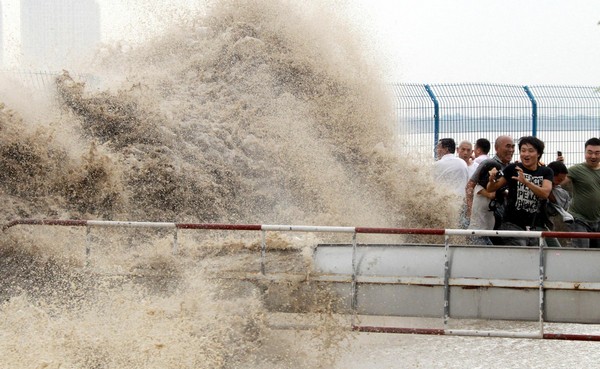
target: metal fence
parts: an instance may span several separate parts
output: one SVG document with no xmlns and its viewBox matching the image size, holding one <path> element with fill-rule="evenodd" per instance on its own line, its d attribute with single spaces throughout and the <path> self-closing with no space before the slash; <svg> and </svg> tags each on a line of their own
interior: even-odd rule
<svg viewBox="0 0 600 369">
<path fill-rule="evenodd" d="M 64 72 L 54 71 L 34 71 L 22 69 L 0 69 L 0 75 L 4 80 L 16 82 L 24 86 L 37 92 L 50 92 L 55 86 L 55 79 Z M 87 82 L 85 83 L 94 82 L 94 76 L 87 74 L 71 74 L 72 76 L 77 78 L 77 80 Z"/>
<path fill-rule="evenodd" d="M 398 121 L 398 133 L 406 146 L 433 157 L 435 144 L 439 138 L 450 137 L 458 141 L 467 140 L 474 142 L 480 138 L 487 138 L 493 144 L 496 137 L 503 134 L 509 135 L 517 139 L 523 136 L 534 135 L 546 143 L 545 155 L 542 159 L 547 162 L 554 160 L 558 151 L 562 151 L 567 165 L 583 161 L 584 144 L 587 139 L 600 136 L 600 91 L 598 87 L 584 86 L 530 86 L 487 84 L 392 84 L 396 100 L 396 114 Z"/>
<path fill-rule="evenodd" d="M 496 84 L 391 84 L 396 101 L 397 132 L 406 148 L 433 157 L 435 145 L 439 138 L 450 137 L 459 142 L 463 140 L 474 142 L 480 138 L 487 138 L 492 144 L 497 136 L 505 134 L 517 138 L 532 134 L 546 143 L 544 161 L 549 162 L 555 159 L 556 151 L 562 151 L 567 165 L 582 162 L 585 141 L 592 137 L 600 137 L 600 89 L 590 86 L 528 86 Z M 51 89 L 58 72 L 17 70 L 0 70 L 0 74 L 18 81 L 29 88 L 47 91 Z M 77 75 L 78 79 L 93 83 L 95 78 L 89 75 Z"/>
<path fill-rule="evenodd" d="M 18 69 L 12 69 L 8 70 L 0 70 L 0 74 L 5 78 L 23 84 L 25 87 L 33 89 L 37 91 L 47 91 L 53 86 L 55 78 L 59 75 L 59 72 L 41 71 L 33 71 Z"/>
</svg>

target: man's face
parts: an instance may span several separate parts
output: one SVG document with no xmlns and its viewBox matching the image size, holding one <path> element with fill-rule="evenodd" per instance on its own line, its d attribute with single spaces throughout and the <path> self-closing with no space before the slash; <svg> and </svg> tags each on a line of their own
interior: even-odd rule
<svg viewBox="0 0 600 369">
<path fill-rule="evenodd" d="M 553 178 L 553 186 L 555 186 L 559 185 L 566 179 L 567 175 L 566 173 L 558 173 L 560 174 L 555 174 Z"/>
<path fill-rule="evenodd" d="M 600 167 L 600 146 L 594 145 L 588 145 L 585 149 L 585 158 L 586 164 L 590 167 L 595 169 Z"/>
<path fill-rule="evenodd" d="M 472 149 L 472 145 L 468 143 L 462 143 L 459 145 L 458 152 L 458 156 L 466 162 L 469 163 L 473 151 Z"/>
<path fill-rule="evenodd" d="M 515 146 L 514 141 L 508 137 L 503 139 L 498 142 L 498 146 L 496 148 L 496 153 L 497 155 L 503 163 L 509 163 L 512 159 L 515 150 Z"/>
<path fill-rule="evenodd" d="M 538 163 L 539 159 L 539 154 L 537 150 L 533 145 L 529 144 L 522 144 L 520 148 L 520 160 L 526 168 L 531 168 L 536 167 Z"/>
<path fill-rule="evenodd" d="M 438 143 L 436 146 L 436 157 L 438 160 L 442 158 L 444 155 L 448 154 L 448 149 L 443 147 L 441 143 Z"/>
</svg>

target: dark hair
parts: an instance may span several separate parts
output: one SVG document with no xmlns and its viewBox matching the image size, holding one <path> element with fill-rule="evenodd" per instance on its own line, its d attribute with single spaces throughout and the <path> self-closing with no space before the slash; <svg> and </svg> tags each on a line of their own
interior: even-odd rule
<svg viewBox="0 0 600 369">
<path fill-rule="evenodd" d="M 483 152 L 483 153 L 487 155 L 489 152 L 491 148 L 491 144 L 490 141 L 484 138 L 481 138 L 476 141 L 475 146 L 480 148 Z"/>
<path fill-rule="evenodd" d="M 536 150 L 538 154 L 538 160 L 540 159 L 543 153 L 545 146 L 544 142 L 537 138 L 538 137 L 530 136 L 524 136 L 519 139 L 518 146 L 519 150 L 521 150 L 521 147 L 525 144 L 529 144 L 533 146 Z"/>
<path fill-rule="evenodd" d="M 443 138 L 438 141 L 442 148 L 444 148 L 448 149 L 448 152 L 451 153 L 455 153 L 456 148 L 456 144 L 453 138 Z"/>
<path fill-rule="evenodd" d="M 555 176 L 559 174 L 568 174 L 568 170 L 566 166 L 563 162 L 559 161 L 554 161 L 550 163 L 546 166 L 553 170 Z"/>
<path fill-rule="evenodd" d="M 590 145 L 595 146 L 600 146 L 600 139 L 595 137 L 593 137 L 586 141 L 584 148 Z"/>
</svg>

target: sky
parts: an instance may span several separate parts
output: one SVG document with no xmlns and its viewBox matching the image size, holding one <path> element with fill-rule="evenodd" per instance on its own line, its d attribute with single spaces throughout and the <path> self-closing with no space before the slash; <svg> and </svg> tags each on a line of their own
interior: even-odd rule
<svg viewBox="0 0 600 369">
<path fill-rule="evenodd" d="M 384 77 L 392 82 L 437 83 L 472 82 L 505 83 L 525 85 L 548 84 L 585 85 L 600 86 L 600 0 L 322 0 L 333 4 L 346 3 L 351 18 L 370 40 L 371 51 L 385 67 Z M 148 0 L 98 0 L 104 12 L 113 24 L 132 28 L 131 17 L 127 16 L 127 7 L 140 9 L 139 4 L 147 4 Z M 189 7 L 202 2 L 190 0 L 172 0 L 168 3 Z M 151 26 L 153 19 L 145 19 L 143 26 Z M 105 27 L 106 37 L 111 37 L 111 27 Z M 112 27 L 119 37 L 124 33 L 116 27 Z"/>
<path fill-rule="evenodd" d="M 375 45 L 387 63 L 389 79 L 401 82 L 434 83 L 475 82 L 527 84 L 600 85 L 600 0 L 355 0 L 356 12 L 354 16 L 373 37 Z"/>
<path fill-rule="evenodd" d="M 518 84 L 522 85 L 549 84 L 583 85 L 600 86 L 600 0 L 320 0 L 333 4 L 346 3 L 350 18 L 370 41 L 370 50 L 364 50 L 375 56 L 384 67 L 384 77 L 391 82 L 414 83 L 437 83 L 478 82 Z M 163 15 L 199 6 L 202 0 L 97 0 L 101 9 L 104 41 L 110 41 L 121 37 L 151 33 L 157 30 Z M 2 17 L 9 23 L 14 13 L 9 5 Z M 1 0 L 4 5 L 16 4 L 19 0 Z M 147 16 L 136 18 L 136 13 Z"/>
</svg>

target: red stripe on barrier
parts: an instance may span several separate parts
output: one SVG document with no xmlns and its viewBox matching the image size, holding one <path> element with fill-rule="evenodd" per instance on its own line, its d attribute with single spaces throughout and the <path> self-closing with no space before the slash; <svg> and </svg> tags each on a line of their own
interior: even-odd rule
<svg viewBox="0 0 600 369">
<path fill-rule="evenodd" d="M 86 226 L 87 224 L 87 220 L 42 220 L 40 224 L 45 225 L 53 225 L 72 226 Z"/>
<path fill-rule="evenodd" d="M 5 224 L 2 228 L 3 231 L 11 227 L 18 225 L 49 225 L 72 226 L 87 226 L 87 220 L 62 220 L 46 219 L 48 220 L 40 219 L 17 219 Z"/>
<path fill-rule="evenodd" d="M 2 231 L 6 231 L 5 230 L 14 226 L 18 224 L 20 224 L 15 220 L 14 220 L 2 226 Z"/>
<path fill-rule="evenodd" d="M 446 335 L 446 331 L 444 329 L 428 328 L 415 328 L 393 327 L 371 326 L 359 326 L 353 325 L 351 330 L 355 331 L 369 333 L 379 333 L 402 334 L 440 335 Z M 588 341 L 600 341 L 600 335 L 584 334 L 549 333 L 545 333 L 539 338 L 554 340 Z M 519 338 L 517 334 L 513 337 L 507 336 L 504 338 Z M 481 334 L 480 337 L 488 337 L 488 334 Z M 477 336 L 475 333 L 473 336 Z"/>
<path fill-rule="evenodd" d="M 180 223 L 176 223 L 176 228 L 181 229 L 205 229 L 228 230 L 244 230 L 259 231 L 262 229 L 262 225 L 253 225 L 251 224 L 247 225 L 225 224 L 197 224 L 189 223 L 191 224 Z"/>
<path fill-rule="evenodd" d="M 372 333 L 386 333 L 409 334 L 413 334 L 436 335 L 445 335 L 444 329 L 428 328 L 414 328 L 392 327 L 364 326 L 359 326 L 353 325 L 352 328 L 353 331 Z"/>
<path fill-rule="evenodd" d="M 407 228 L 383 228 L 361 227 L 356 227 L 355 229 L 356 233 L 384 234 L 411 234 L 434 235 L 444 235 L 446 231 L 445 229 L 429 229 Z"/>
<path fill-rule="evenodd" d="M 561 340 L 587 341 L 600 341 L 600 335 L 571 334 L 550 333 L 544 333 L 543 336 L 544 339 Z"/>
<path fill-rule="evenodd" d="M 542 231 L 541 233 L 542 237 L 559 238 L 590 238 L 595 239 L 600 238 L 600 232 L 591 233 L 585 232 L 562 232 L 546 231 Z"/>
</svg>

